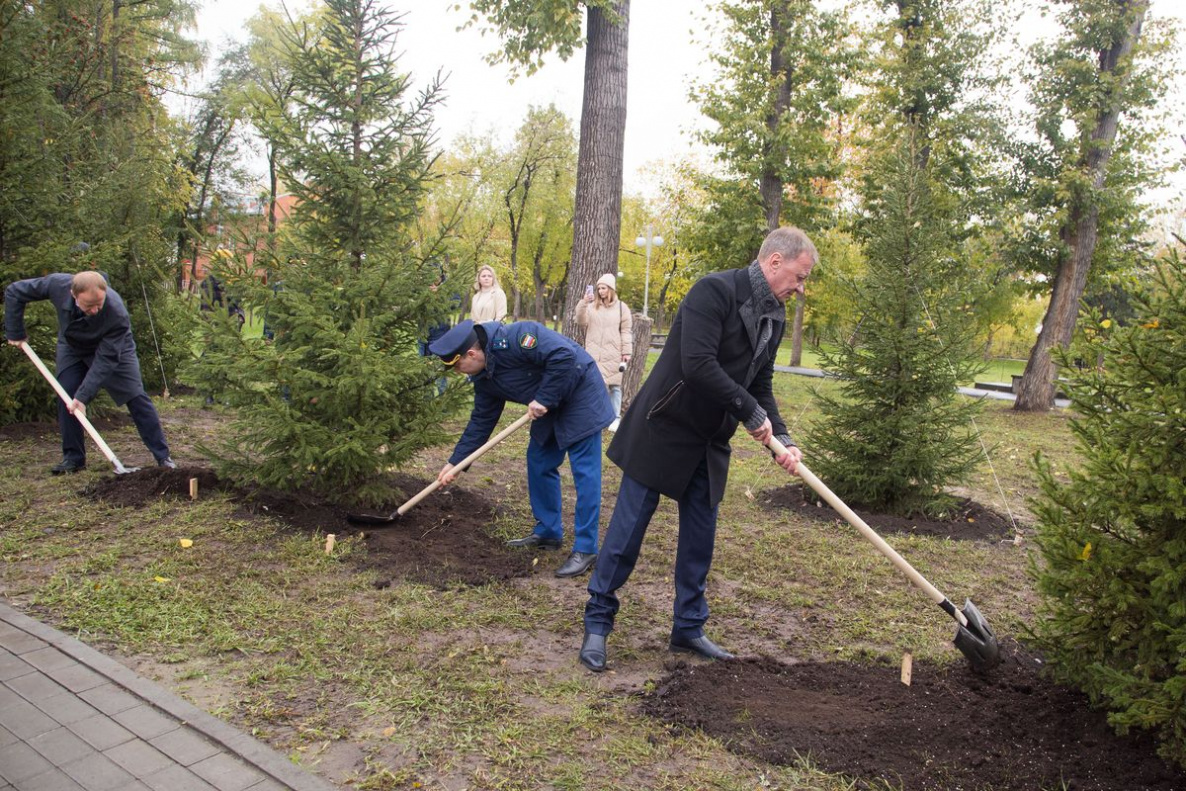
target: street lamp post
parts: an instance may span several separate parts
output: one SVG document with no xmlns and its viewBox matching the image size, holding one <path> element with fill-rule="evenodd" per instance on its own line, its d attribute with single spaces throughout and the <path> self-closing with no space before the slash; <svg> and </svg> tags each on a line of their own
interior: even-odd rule
<svg viewBox="0 0 1186 791">
<path fill-rule="evenodd" d="M 636 246 L 641 247 L 645 247 L 646 263 L 646 272 L 645 276 L 643 316 L 649 318 L 648 310 L 649 308 L 649 291 L 650 273 L 651 253 L 652 247 L 662 246 L 663 242 L 662 236 L 653 235 L 653 229 L 650 223 L 647 224 L 645 235 L 641 235 L 636 238 Z"/>
</svg>

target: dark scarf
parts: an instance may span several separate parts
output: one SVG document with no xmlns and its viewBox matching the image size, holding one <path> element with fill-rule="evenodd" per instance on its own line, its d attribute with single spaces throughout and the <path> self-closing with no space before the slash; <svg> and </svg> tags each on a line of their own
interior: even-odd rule
<svg viewBox="0 0 1186 791">
<path fill-rule="evenodd" d="M 739 307 L 739 314 L 745 327 L 754 352 L 744 385 L 748 386 L 756 375 L 762 355 L 774 334 L 775 324 L 785 323 L 785 305 L 774 295 L 758 262 L 754 261 L 747 269 L 752 291 L 751 296 Z"/>
</svg>

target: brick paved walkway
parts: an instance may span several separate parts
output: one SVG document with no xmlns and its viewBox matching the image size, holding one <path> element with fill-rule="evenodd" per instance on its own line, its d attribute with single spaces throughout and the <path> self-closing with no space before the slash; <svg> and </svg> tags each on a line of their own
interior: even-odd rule
<svg viewBox="0 0 1186 791">
<path fill-rule="evenodd" d="M 331 784 L 298 768 L 279 753 L 186 702 L 89 647 L 0 603 L 0 791 L 283 791 L 334 791 Z"/>
</svg>

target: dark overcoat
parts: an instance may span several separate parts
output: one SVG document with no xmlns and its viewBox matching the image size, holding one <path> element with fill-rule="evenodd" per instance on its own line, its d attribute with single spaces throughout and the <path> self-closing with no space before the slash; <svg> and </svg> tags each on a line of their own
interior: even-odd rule
<svg viewBox="0 0 1186 791">
<path fill-rule="evenodd" d="M 448 463 L 455 464 L 485 443 L 498 422 L 507 401 L 528 405 L 533 400 L 548 408 L 548 413 L 531 423 L 531 440 L 542 446 L 554 437 L 559 448 L 565 449 L 605 428 L 614 420 L 614 411 L 596 363 L 589 354 L 572 340 L 533 321 L 523 321 L 505 325 L 495 321 L 480 324 L 486 339 L 483 348 L 486 361 L 485 369 L 471 378 L 475 388 L 474 404 L 470 420 Z"/>
<path fill-rule="evenodd" d="M 731 450 L 729 443 L 739 423 L 753 415 L 756 405 L 762 405 L 771 421 L 775 436 L 787 433 L 772 393 L 773 366 L 786 321 L 775 322 L 772 335 L 759 360 L 754 360 L 754 347 L 738 310 L 753 294 L 747 268 L 709 274 L 698 281 L 683 301 L 657 363 L 629 407 L 607 451 L 609 458 L 637 482 L 677 500 L 684 492 L 700 462 L 707 456 L 712 504 L 718 504 L 724 495 Z"/>
<path fill-rule="evenodd" d="M 79 401 L 88 405 L 102 387 L 106 389 L 119 407 L 145 392 L 128 313 L 120 294 L 108 286 L 104 306 L 93 316 L 87 316 L 77 306 L 70 290 L 73 276 L 65 273 L 56 273 L 41 277 L 14 282 L 5 289 L 5 332 L 9 341 L 27 338 L 24 320 L 25 305 L 31 301 L 48 300 L 56 307 L 58 321 L 58 339 L 56 355 L 56 367 L 59 372 L 79 362 L 88 366 L 88 373 L 73 396 Z"/>
</svg>

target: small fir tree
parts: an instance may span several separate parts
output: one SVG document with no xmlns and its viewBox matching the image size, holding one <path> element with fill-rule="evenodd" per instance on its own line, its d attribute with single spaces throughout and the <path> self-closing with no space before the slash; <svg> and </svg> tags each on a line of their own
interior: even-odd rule
<svg viewBox="0 0 1186 791">
<path fill-rule="evenodd" d="M 942 210 L 930 177 L 935 156 L 922 160 L 917 132 L 908 125 L 881 175 L 883 184 L 869 229 L 866 276 L 852 285 L 851 301 L 860 320 L 856 332 L 840 340 L 837 352 L 824 354 L 827 368 L 842 379 L 840 396 L 817 392 L 823 419 L 809 428 L 809 446 L 817 454 L 812 463 L 841 498 L 893 513 L 942 513 L 949 503 L 943 487 L 961 481 L 974 467 L 980 451 L 972 420 L 981 404 L 958 396 L 956 386 L 974 375 L 980 366 L 974 346 L 975 329 L 967 301 L 968 275 L 960 261 L 949 255 Z"/>
<path fill-rule="evenodd" d="M 442 265 L 417 257 L 411 231 L 430 167 L 431 109 L 437 100 L 436 84 L 409 100 L 410 77 L 397 71 L 392 49 L 399 26 L 395 16 L 369 0 L 329 0 L 316 32 L 298 24 L 285 35 L 295 88 L 291 101 L 266 115 L 264 132 L 277 150 L 281 177 L 298 201 L 275 246 L 276 257 L 269 262 L 270 284 L 258 282 L 253 265 L 240 262 L 222 273 L 229 294 L 266 320 L 266 339 L 248 340 L 223 316 L 214 314 L 206 325 L 204 354 L 194 367 L 194 379 L 239 409 L 228 438 L 212 451 L 221 475 L 288 490 L 304 488 L 346 503 L 375 503 L 390 497 L 381 473 L 406 461 L 420 449 L 445 439 L 441 420 L 458 406 L 464 390 L 451 388 L 438 396 L 439 361 L 419 355 L 425 327 L 444 319 L 452 292 L 460 289 L 466 277 L 456 272 L 439 288 Z"/>
<path fill-rule="evenodd" d="M 1035 633 L 1058 679 L 1079 687 L 1110 712 L 1108 720 L 1122 732 L 1134 727 L 1157 732 L 1163 756 L 1186 766 L 1186 547 L 1186 320 L 1186 269 L 1176 251 L 1160 264 L 1148 289 L 1136 297 L 1137 318 L 1125 327 L 1094 315 L 1067 352 L 1056 354 L 1077 419 L 1072 424 L 1082 463 L 1062 480 L 1040 455 L 1035 459 L 1042 493 L 1033 503 L 1041 561 L 1033 569 L 1042 598 Z M 1072 363 L 1077 359 L 1090 363 L 1081 370 Z"/>
</svg>

